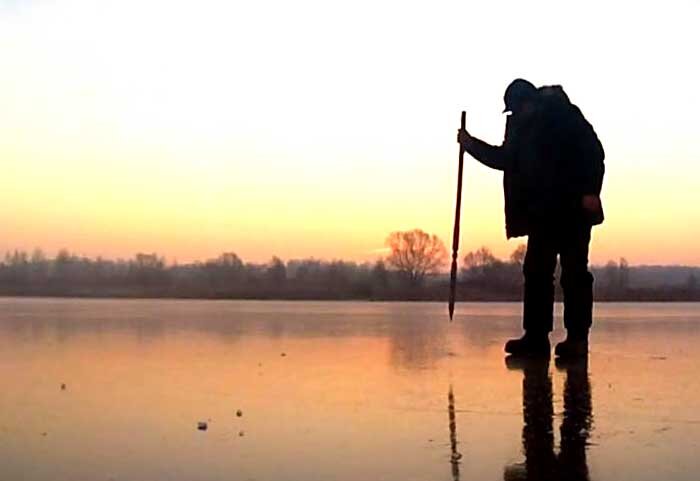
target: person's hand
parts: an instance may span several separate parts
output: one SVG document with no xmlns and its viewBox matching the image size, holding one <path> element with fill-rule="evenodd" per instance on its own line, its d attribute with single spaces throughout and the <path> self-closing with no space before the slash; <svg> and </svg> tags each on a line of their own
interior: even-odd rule
<svg viewBox="0 0 700 481">
<path fill-rule="evenodd" d="M 583 196 L 582 203 L 583 209 L 592 214 L 597 213 L 601 211 L 601 202 L 600 197 L 596 195 L 589 194 Z"/>
<path fill-rule="evenodd" d="M 457 139 L 458 143 L 462 146 L 464 146 L 471 141 L 472 137 L 465 129 L 459 129 Z"/>
</svg>

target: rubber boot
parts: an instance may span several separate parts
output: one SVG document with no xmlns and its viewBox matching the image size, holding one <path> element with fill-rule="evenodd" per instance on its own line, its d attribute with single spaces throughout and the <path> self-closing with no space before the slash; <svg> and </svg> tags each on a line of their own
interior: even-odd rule
<svg viewBox="0 0 700 481">
<path fill-rule="evenodd" d="M 576 333 L 568 332 L 565 340 L 557 344 L 555 348 L 555 356 L 565 359 L 575 359 L 588 357 L 588 331 L 580 333 Z"/>
<path fill-rule="evenodd" d="M 548 358 L 550 357 L 550 351 L 551 347 L 547 333 L 534 335 L 534 334 L 526 332 L 524 336 L 518 339 L 511 339 L 506 343 L 504 348 L 505 352 L 517 356 L 527 357 Z"/>
</svg>

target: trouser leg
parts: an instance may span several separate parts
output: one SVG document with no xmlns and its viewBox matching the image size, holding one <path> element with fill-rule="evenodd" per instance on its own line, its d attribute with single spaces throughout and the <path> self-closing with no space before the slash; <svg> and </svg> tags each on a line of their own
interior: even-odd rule
<svg viewBox="0 0 700 481">
<path fill-rule="evenodd" d="M 573 228 L 566 231 L 562 237 L 560 254 L 561 258 L 561 284 L 564 295 L 564 324 L 569 335 L 575 336 L 587 336 L 592 323 L 593 293 L 593 277 L 588 268 L 589 243 L 591 238 L 591 229 L 588 225 L 578 228 Z"/>
<path fill-rule="evenodd" d="M 529 234 L 527 249 L 523 267 L 524 281 L 524 298 L 523 327 L 527 333 L 541 334 L 551 332 L 553 327 L 553 317 L 554 287 L 553 283 L 557 257 L 557 249 L 555 240 L 552 235 L 543 232 Z"/>
</svg>

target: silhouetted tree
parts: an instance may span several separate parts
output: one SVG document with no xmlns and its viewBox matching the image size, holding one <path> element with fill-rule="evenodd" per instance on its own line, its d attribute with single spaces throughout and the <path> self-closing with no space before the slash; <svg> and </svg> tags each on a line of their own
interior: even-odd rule
<svg viewBox="0 0 700 481">
<path fill-rule="evenodd" d="M 380 259 L 374 265 L 371 272 L 373 287 L 376 289 L 387 289 L 389 280 L 389 275 L 385 265 L 384 261 Z"/>
<path fill-rule="evenodd" d="M 350 284 L 350 271 L 353 265 L 347 264 L 342 261 L 335 260 L 330 263 L 325 270 L 325 285 L 328 290 L 333 291 L 342 291 L 347 289 Z"/>
<path fill-rule="evenodd" d="M 495 257 L 495 256 L 489 248 L 483 246 L 477 250 L 468 252 L 463 259 L 463 266 L 464 276 L 468 279 L 479 280 L 483 283 L 493 284 L 496 272 L 504 263 Z"/>
<path fill-rule="evenodd" d="M 604 284 L 607 289 L 611 291 L 616 290 L 619 285 L 619 267 L 614 261 L 610 260 L 604 267 Z"/>
<path fill-rule="evenodd" d="M 164 281 L 165 277 L 165 260 L 154 253 L 148 254 L 138 253 L 130 264 L 130 276 L 138 283 L 144 286 L 153 286 Z"/>
<path fill-rule="evenodd" d="M 232 252 L 226 252 L 221 254 L 214 262 L 217 266 L 236 271 L 242 270 L 244 266 L 243 262 L 238 255 Z"/>
<path fill-rule="evenodd" d="M 389 266 L 395 269 L 414 287 L 420 286 L 427 274 L 436 273 L 445 263 L 447 259 L 447 250 L 443 242 L 435 235 L 430 235 L 419 229 L 408 231 L 391 233 L 386 240 L 386 245 L 392 251 L 385 261 Z"/>
<path fill-rule="evenodd" d="M 77 260 L 78 262 L 77 256 L 73 255 L 66 249 L 60 249 L 56 256 L 54 264 L 54 274 L 59 282 L 64 282 L 75 281 L 76 276 L 75 275 Z"/>
<path fill-rule="evenodd" d="M 214 289 L 218 291 L 230 289 L 243 283 L 246 275 L 246 269 L 244 264 L 237 254 L 230 252 L 224 252 L 215 259 L 207 261 L 204 265 L 204 269 L 210 288 Z"/>
<path fill-rule="evenodd" d="M 629 288 L 629 265 L 627 260 L 624 257 L 619 259 L 618 274 L 618 288 L 623 291 Z"/>
<path fill-rule="evenodd" d="M 467 253 L 463 260 L 463 277 L 465 281 L 477 287 L 484 289 L 497 289 L 502 293 L 513 292 L 518 291 L 522 282 L 521 265 L 513 261 L 515 258 L 519 263 L 525 248 L 518 248 L 511 256 L 511 262 L 505 262 L 495 257 L 491 250 L 486 247 L 482 247 L 477 250 Z"/>
<path fill-rule="evenodd" d="M 33 252 L 29 261 L 29 282 L 36 283 L 41 283 L 46 282 L 49 272 L 49 266 L 50 264 L 48 259 L 42 250 L 37 248 Z"/>
<path fill-rule="evenodd" d="M 274 256 L 271 261 L 267 269 L 266 274 L 267 279 L 277 287 L 281 287 L 286 282 L 287 276 L 287 272 L 286 267 L 283 261 L 279 257 Z"/>
<path fill-rule="evenodd" d="M 16 250 L 11 253 L 6 253 L 5 258 L 5 262 L 9 268 L 9 276 L 12 281 L 16 283 L 23 284 L 27 282 L 29 277 L 29 260 L 26 252 Z"/>
<path fill-rule="evenodd" d="M 525 244 L 521 244 L 510 254 L 510 262 L 520 267 L 523 265 L 525 258 L 527 249 Z"/>
<path fill-rule="evenodd" d="M 321 281 L 320 274 L 322 269 L 321 262 L 315 259 L 304 259 L 302 260 L 294 260 L 289 262 L 288 269 L 291 273 L 289 274 L 298 281 Z"/>
<path fill-rule="evenodd" d="M 30 254 L 20 250 L 10 251 L 0 258 L 0 295 L 36 295 L 137 297 L 142 296 L 224 298 L 365 299 L 444 299 L 447 279 L 441 275 L 421 285 L 410 285 L 410 277 L 382 259 L 373 264 L 360 264 L 339 260 L 330 262 L 313 259 L 291 260 L 287 263 L 276 257 L 266 264 L 245 263 L 234 252 L 226 252 L 210 261 L 168 265 L 159 254 L 138 254 L 130 260 L 89 259 L 62 248 L 53 259 L 37 248 Z M 598 300 L 699 300 L 698 270 L 682 266 L 666 267 L 631 267 L 624 258 L 604 266 L 591 268 L 597 279 L 596 291 Z M 521 259 L 524 250 L 520 245 L 507 261 L 499 259 L 486 247 L 465 255 L 461 278 L 464 298 L 491 300 L 514 300 L 520 298 L 522 281 Z M 430 252 L 428 243 L 404 244 L 405 251 L 397 250 L 396 254 L 408 255 L 413 247 L 413 254 Z M 447 256 L 437 247 L 438 258 Z M 423 233 L 420 238 L 430 237 L 434 241 L 435 237 Z M 639 286 L 634 288 L 633 278 Z"/>
<path fill-rule="evenodd" d="M 611 260 L 605 266 L 603 270 L 603 287 L 606 292 L 617 296 L 628 290 L 630 286 L 630 271 L 628 261 L 624 258 L 620 258 L 618 263 Z"/>
<path fill-rule="evenodd" d="M 464 256 L 463 261 L 463 266 L 467 271 L 471 271 L 475 273 L 483 273 L 483 269 L 494 264 L 498 261 L 489 248 L 483 246 L 475 251 L 471 251 Z"/>
</svg>

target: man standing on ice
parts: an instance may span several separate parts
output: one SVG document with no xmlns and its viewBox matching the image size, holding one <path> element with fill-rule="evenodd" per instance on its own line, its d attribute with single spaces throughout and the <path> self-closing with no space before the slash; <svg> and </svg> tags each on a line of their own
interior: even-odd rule
<svg viewBox="0 0 700 481">
<path fill-rule="evenodd" d="M 528 236 L 527 251 L 523 267 L 524 284 L 523 337 L 506 342 L 505 351 L 513 355 L 550 356 L 549 332 L 553 330 L 554 276 L 558 255 L 561 263 L 561 284 L 564 295 L 564 322 L 567 332 L 566 340 L 556 346 L 555 355 L 562 357 L 586 356 L 588 352 L 588 335 L 592 323 L 593 277 L 588 268 L 588 255 L 592 226 L 603 222 L 603 213 L 600 198 L 604 172 L 604 151 L 592 127 L 559 86 L 537 87 L 524 79 L 516 79 L 507 88 L 504 96 L 507 118 L 504 140 L 501 146 L 492 146 L 460 129 L 457 140 L 467 152 L 486 166 L 503 171 L 506 231 L 507 238 Z"/>
</svg>

